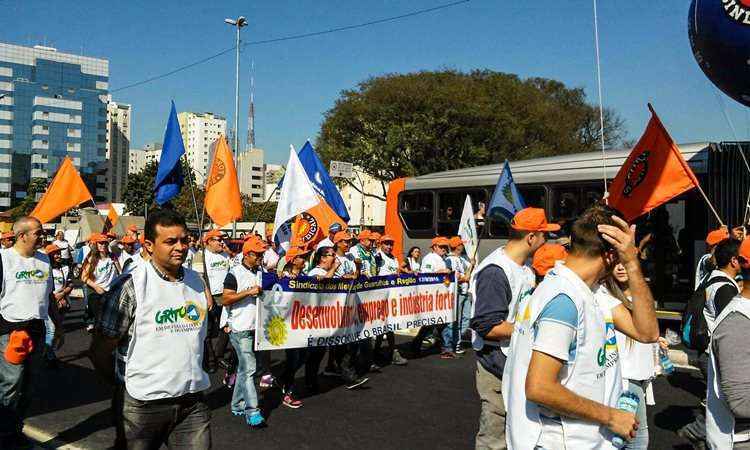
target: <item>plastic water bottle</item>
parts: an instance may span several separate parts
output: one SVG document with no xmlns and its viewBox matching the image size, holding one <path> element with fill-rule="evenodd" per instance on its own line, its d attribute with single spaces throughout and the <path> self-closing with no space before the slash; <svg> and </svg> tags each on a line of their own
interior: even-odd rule
<svg viewBox="0 0 750 450">
<path fill-rule="evenodd" d="M 668 375 L 674 373 L 675 369 L 673 364 L 670 358 L 669 359 L 668 351 L 660 348 L 659 351 L 659 359 L 662 371 L 663 374 Z"/>
<path fill-rule="evenodd" d="M 635 414 L 638 408 L 639 404 L 639 397 L 634 393 L 630 391 L 624 391 L 620 396 L 617 403 L 617 409 Z M 612 443 L 617 449 L 622 448 L 626 445 L 626 441 L 622 436 L 617 435 L 612 439 Z"/>
</svg>

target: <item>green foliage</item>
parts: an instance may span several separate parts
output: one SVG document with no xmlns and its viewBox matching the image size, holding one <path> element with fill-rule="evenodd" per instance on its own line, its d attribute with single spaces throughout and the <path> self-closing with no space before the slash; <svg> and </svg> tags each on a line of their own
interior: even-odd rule
<svg viewBox="0 0 750 450">
<path fill-rule="evenodd" d="M 599 109 L 587 104 L 583 88 L 568 88 L 562 82 L 540 78 L 521 79 L 515 75 L 484 70 L 467 73 L 446 71 L 386 75 L 361 82 L 356 89 L 344 91 L 333 108 L 326 113 L 316 147 L 324 161 L 337 160 L 352 162 L 374 177 L 385 180 L 434 172 L 501 162 L 505 159 L 515 160 L 596 150 L 599 145 Z M 624 136 L 624 122 L 611 110 L 605 109 L 605 134 L 607 147 L 618 144 Z"/>
<path fill-rule="evenodd" d="M 242 220 L 252 222 L 260 222 L 273 223 L 274 221 L 276 210 L 278 204 L 275 202 L 245 203 L 244 198 L 243 199 L 243 207 L 244 216 Z"/>
<path fill-rule="evenodd" d="M 33 210 L 36 205 L 36 194 L 42 194 L 46 191 L 48 184 L 48 180 L 45 178 L 32 178 L 27 188 L 27 195 L 15 207 L 10 210 L 10 214 L 13 221 L 17 220 L 19 218 L 27 215 Z"/>
</svg>

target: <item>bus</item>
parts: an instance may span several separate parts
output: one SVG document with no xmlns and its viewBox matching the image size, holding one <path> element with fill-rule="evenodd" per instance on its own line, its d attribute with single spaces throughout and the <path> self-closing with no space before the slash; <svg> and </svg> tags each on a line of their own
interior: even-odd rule
<svg viewBox="0 0 750 450">
<path fill-rule="evenodd" d="M 404 179 L 401 192 L 388 196 L 387 212 L 397 212 L 398 221 L 386 231 L 400 239 L 404 253 L 416 245 L 426 252 L 434 236 L 451 236 L 456 235 L 466 195 L 470 197 L 475 214 L 480 242 L 477 259 L 481 259 L 507 240 L 509 224 L 506 220 L 485 218 L 485 211 L 501 172 L 502 163 L 429 174 Z M 591 204 L 601 200 L 604 190 L 604 177 L 610 183 L 630 153 L 631 149 L 607 150 L 604 159 L 601 152 L 590 152 L 523 160 L 510 162 L 512 174 L 526 205 L 545 209 L 549 221 L 562 225 L 560 235 L 566 235 L 576 217 Z M 698 191 L 694 189 L 676 198 L 637 220 L 639 240 L 656 228 L 671 231 L 671 244 L 653 249 L 650 255 L 643 255 L 644 267 L 660 306 L 679 310 L 692 291 L 695 266 L 698 260 L 705 252 L 705 236 L 709 230 L 718 227 L 718 222 Z M 750 142 L 697 142 L 678 145 L 683 156 L 699 180 L 704 191 L 726 224 L 739 225 L 747 223 L 746 211 L 750 190 L 750 174 L 740 152 L 748 153 Z"/>
</svg>

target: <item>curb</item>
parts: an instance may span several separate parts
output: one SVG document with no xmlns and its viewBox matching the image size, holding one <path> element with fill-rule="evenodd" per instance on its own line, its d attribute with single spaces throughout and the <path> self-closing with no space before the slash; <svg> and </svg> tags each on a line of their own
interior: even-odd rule
<svg viewBox="0 0 750 450">
<path fill-rule="evenodd" d="M 56 434 L 51 434 L 39 428 L 29 425 L 24 425 L 23 430 L 23 434 L 38 445 L 44 448 L 64 450 L 88 450 L 87 448 L 64 442 L 58 439 Z"/>
</svg>

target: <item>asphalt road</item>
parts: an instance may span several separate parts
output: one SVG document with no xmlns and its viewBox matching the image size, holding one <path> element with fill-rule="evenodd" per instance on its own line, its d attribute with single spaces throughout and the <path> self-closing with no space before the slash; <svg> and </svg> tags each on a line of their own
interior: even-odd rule
<svg viewBox="0 0 750 450">
<path fill-rule="evenodd" d="M 479 403 L 474 386 L 474 356 L 469 350 L 460 360 L 442 360 L 435 354 L 412 360 L 404 367 L 389 366 L 372 375 L 363 389 L 347 391 L 334 380 L 321 378 L 321 393 L 303 398 L 304 407 L 294 410 L 283 406 L 277 388 L 261 392 L 261 402 L 269 427 L 261 430 L 249 430 L 242 419 L 232 417 L 229 411 L 230 391 L 221 385 L 219 374 L 212 376 L 213 385 L 207 397 L 213 412 L 212 429 L 214 448 L 225 449 L 241 447 L 313 449 L 344 448 L 375 449 L 472 449 L 478 421 Z M 74 310 L 66 320 L 66 344 L 58 353 L 62 362 L 59 369 L 44 370 L 35 377 L 35 393 L 27 425 L 41 444 L 55 447 L 69 444 L 74 448 L 104 449 L 112 444 L 114 436 L 109 409 L 111 388 L 96 376 L 86 355 L 90 337 L 82 328 L 80 310 Z M 700 393 L 705 387 L 692 373 L 678 373 L 668 378 L 659 378 L 654 385 L 657 405 L 649 409 L 650 449 L 690 449 L 674 432 L 692 419 Z M 283 363 L 283 352 L 272 354 L 274 372 L 279 373 Z"/>
</svg>

